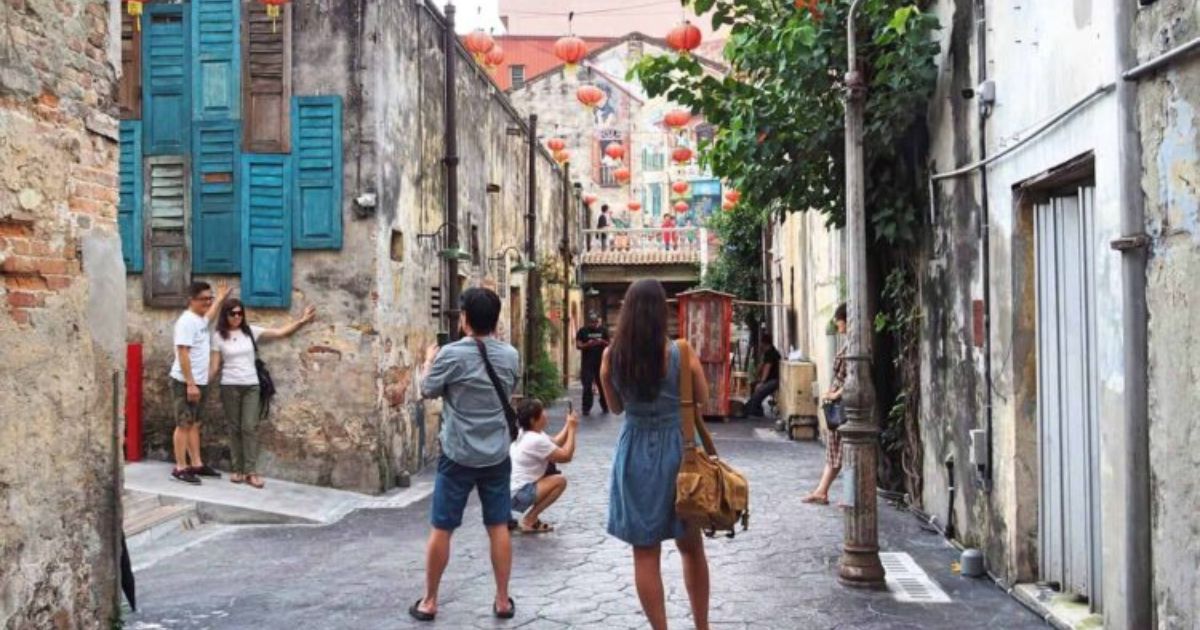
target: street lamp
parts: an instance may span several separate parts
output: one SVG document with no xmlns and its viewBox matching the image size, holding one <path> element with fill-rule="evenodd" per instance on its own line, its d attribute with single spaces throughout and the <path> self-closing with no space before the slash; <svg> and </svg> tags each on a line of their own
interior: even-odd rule
<svg viewBox="0 0 1200 630">
<path fill-rule="evenodd" d="M 840 429 L 849 480 L 845 513 L 844 544 L 839 569 L 839 581 L 846 586 L 865 588 L 883 588 L 885 573 L 879 558 L 876 483 L 879 429 L 874 418 L 874 394 L 871 373 L 870 323 L 867 317 L 867 287 L 863 137 L 864 133 L 864 106 L 867 90 L 863 74 L 859 71 L 856 44 L 855 15 L 861 0 L 853 0 L 848 17 L 848 68 L 846 76 L 845 111 L 846 211 L 845 237 L 847 245 L 848 317 L 847 376 L 843 391 L 843 400 L 847 421 Z"/>
<path fill-rule="evenodd" d="M 456 243 L 452 243 L 438 253 L 440 256 L 449 261 L 472 261 L 470 253 L 464 250 Z M 418 240 L 423 239 L 434 239 L 441 235 L 449 225 L 449 223 L 444 223 L 431 233 L 421 233 L 417 235 Z"/>
<path fill-rule="evenodd" d="M 522 256 L 519 248 L 515 246 L 510 246 L 498 252 L 494 256 L 489 258 L 489 262 L 497 262 L 502 260 L 506 260 L 509 252 L 516 252 L 517 256 L 517 263 L 509 269 L 510 273 L 527 273 L 537 268 L 535 264 L 529 261 L 525 261 Z"/>
</svg>

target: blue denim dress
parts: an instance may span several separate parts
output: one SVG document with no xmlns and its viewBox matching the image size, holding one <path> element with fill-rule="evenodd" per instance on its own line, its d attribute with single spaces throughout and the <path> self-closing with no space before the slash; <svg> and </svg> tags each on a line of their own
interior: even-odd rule
<svg viewBox="0 0 1200 630">
<path fill-rule="evenodd" d="M 678 348 L 673 342 L 670 346 L 667 373 L 661 385 L 659 395 L 652 401 L 638 401 L 635 390 L 614 382 L 625 405 L 625 419 L 618 441 L 612 467 L 607 532 L 633 546 L 650 546 L 684 536 L 684 524 L 675 514 L 676 479 L 682 456 L 682 443 L 679 392 L 680 357 Z"/>
</svg>

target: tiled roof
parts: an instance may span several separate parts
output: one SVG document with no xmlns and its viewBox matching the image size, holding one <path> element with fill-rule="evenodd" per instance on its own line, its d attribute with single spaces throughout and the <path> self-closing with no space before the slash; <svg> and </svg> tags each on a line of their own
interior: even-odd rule
<svg viewBox="0 0 1200 630">
<path fill-rule="evenodd" d="M 581 260 L 582 264 L 595 265 L 625 265 L 634 266 L 643 265 L 686 264 L 699 265 L 700 261 L 699 251 L 693 250 L 672 251 L 656 250 L 627 251 L 591 251 L 583 254 Z"/>
</svg>

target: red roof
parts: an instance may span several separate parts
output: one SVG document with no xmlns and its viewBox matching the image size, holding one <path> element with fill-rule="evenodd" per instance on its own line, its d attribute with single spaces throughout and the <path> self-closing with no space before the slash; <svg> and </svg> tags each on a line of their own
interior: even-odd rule
<svg viewBox="0 0 1200 630">
<path fill-rule="evenodd" d="M 563 63 L 553 53 L 554 44 L 560 36 L 520 35 L 501 35 L 495 37 L 496 42 L 504 49 L 504 61 L 493 73 L 494 80 L 502 89 L 507 90 L 511 87 L 511 66 L 524 66 L 524 76 L 529 79 Z M 604 37 L 581 37 L 587 46 L 589 53 L 597 48 L 615 41 L 618 38 Z"/>
</svg>

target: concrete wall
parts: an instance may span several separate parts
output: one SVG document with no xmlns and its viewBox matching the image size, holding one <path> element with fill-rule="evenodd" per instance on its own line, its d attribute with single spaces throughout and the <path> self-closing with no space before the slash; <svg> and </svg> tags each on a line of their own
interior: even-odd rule
<svg viewBox="0 0 1200 630">
<path fill-rule="evenodd" d="M 1141 81 L 1139 92 L 1139 120 L 1142 137 L 1143 190 L 1148 234 L 1152 237 L 1146 299 L 1150 316 L 1149 333 L 1150 462 L 1152 474 L 1152 532 L 1154 583 L 1158 627 L 1176 629 L 1200 627 L 1200 579 L 1193 567 L 1200 566 L 1200 532 L 1195 521 L 1200 498 L 1200 432 L 1196 425 L 1196 410 L 1200 405 L 1200 393 L 1195 384 L 1200 368 L 1200 326 L 1194 318 L 1200 289 L 1200 197 L 1194 184 L 1200 177 L 1200 148 L 1197 144 L 1197 111 L 1200 107 L 1200 61 L 1193 55 Z M 1161 0 L 1138 13 L 1135 35 L 1138 58 L 1143 62 L 1200 35 L 1200 10 L 1193 1 Z"/>
<path fill-rule="evenodd" d="M 264 354 L 280 390 L 269 420 L 262 425 L 259 468 L 265 475 L 374 493 L 390 488 L 437 455 L 438 409 L 418 400 L 413 370 L 444 323 L 432 315 L 431 288 L 445 285 L 444 237 L 418 238 L 438 231 L 445 221 L 444 114 L 444 66 L 440 17 L 420 3 L 350 3 L 321 0 L 293 6 L 293 93 L 298 94 L 339 94 L 344 100 L 344 245 L 340 251 L 295 251 L 293 262 L 292 312 L 251 308 L 250 320 L 263 326 L 285 322 L 311 303 L 319 309 L 316 321 L 292 338 L 263 346 Z M 472 251 L 471 225 L 476 227 L 479 261 L 459 265 L 464 286 L 495 283 L 486 260 L 509 243 L 523 247 L 527 154 L 523 137 L 507 135 L 507 127 L 521 122 L 485 74 L 459 50 L 457 72 L 459 143 L 459 245 Z M 140 279 L 132 276 L 127 290 L 131 313 L 130 339 L 145 342 L 146 442 L 151 456 L 166 457 L 172 425 L 166 388 L 174 310 L 148 309 L 142 305 Z M 556 256 L 562 234 L 561 179 L 548 155 L 538 152 L 539 251 Z M 220 409 L 214 400 L 205 433 L 206 458 L 219 464 L 228 458 Z M 351 200 L 365 191 L 378 193 L 375 211 L 360 213 Z M 487 193 L 488 184 L 500 185 L 500 193 Z"/>
<path fill-rule="evenodd" d="M 967 463 L 968 430 L 985 428 L 984 344 L 976 344 L 974 302 L 984 299 L 980 231 L 982 195 L 980 173 L 937 185 L 921 283 L 926 320 L 922 342 L 922 420 L 925 455 L 925 509 L 944 523 L 951 508 L 961 541 L 984 549 L 992 571 L 1011 582 L 1036 578 L 1037 537 L 1037 466 L 1037 371 L 1031 213 L 1013 187 L 1089 152 L 1094 155 L 1095 191 L 1093 255 L 1085 264 L 1095 269 L 1096 289 L 1090 306 L 1095 320 L 1097 372 L 1094 382 L 1099 407 L 1101 509 L 1105 610 L 1113 611 L 1122 604 L 1117 577 L 1122 574 L 1124 505 L 1108 498 L 1121 496 L 1124 470 L 1122 324 L 1120 258 L 1107 244 L 1119 235 L 1120 189 L 1116 99 L 1111 93 L 1098 98 L 987 169 L 991 271 L 991 352 L 994 395 L 993 486 L 988 490 Z M 978 103 L 962 99 L 961 90 L 978 84 L 975 20 L 986 18 L 988 77 L 996 82 L 997 102 L 987 123 L 985 142 L 989 156 L 1027 137 L 1035 126 L 1118 76 L 1113 8 L 1086 0 L 1058 3 L 986 3 L 986 16 L 974 15 L 975 1 L 946 1 L 934 5 L 943 25 L 942 74 L 929 116 L 932 169 L 943 172 L 979 158 Z M 949 505 L 947 458 L 954 458 L 957 493 L 955 505 Z"/>
<path fill-rule="evenodd" d="M 110 46 L 110 5 L 102 0 L 65 0 L 52 7 L 42 2 L 8 2 L 2 9 L 7 32 L 0 46 L 0 343 L 0 567 L 0 628 L 108 628 L 117 603 L 115 550 L 120 548 L 118 408 L 124 362 L 121 285 L 124 269 L 115 221 L 117 151 L 114 91 L 118 64 Z"/>
</svg>

